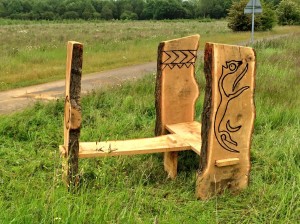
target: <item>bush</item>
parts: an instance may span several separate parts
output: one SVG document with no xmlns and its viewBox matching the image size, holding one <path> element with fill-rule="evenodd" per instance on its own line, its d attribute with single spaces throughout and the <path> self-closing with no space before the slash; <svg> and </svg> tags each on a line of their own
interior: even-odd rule
<svg viewBox="0 0 300 224">
<path fill-rule="evenodd" d="M 40 18 L 42 19 L 49 20 L 54 20 L 56 17 L 54 13 L 50 11 L 46 11 L 42 13 L 41 14 Z"/>
<path fill-rule="evenodd" d="M 160 20 L 165 19 L 174 19 L 185 18 L 186 16 L 186 12 L 185 10 L 177 1 L 173 0 L 168 1 L 164 0 L 161 0 L 156 2 L 156 9 L 154 15 L 154 19 Z"/>
<path fill-rule="evenodd" d="M 136 13 L 129 11 L 128 12 L 127 10 L 123 12 L 120 17 L 121 20 L 136 20 L 138 19 L 138 15 Z"/>
<path fill-rule="evenodd" d="M 299 25 L 300 23 L 300 4 L 295 2 L 291 0 L 282 0 L 279 5 L 277 9 L 277 11 L 278 21 L 280 25 Z"/>
<path fill-rule="evenodd" d="M 244 9 L 246 6 L 249 0 L 243 0 L 239 1 L 234 1 L 231 7 L 228 12 L 228 27 L 234 31 L 247 31 L 251 30 L 252 18 L 251 20 L 252 15 L 250 14 L 244 14 Z M 255 30 L 260 31 L 271 30 L 274 26 L 276 23 L 276 16 L 275 12 L 270 5 L 266 4 L 262 4 L 263 10 L 264 11 L 260 14 L 255 14 L 255 21 L 254 26 Z"/>
<path fill-rule="evenodd" d="M 79 14 L 77 12 L 73 11 L 68 11 L 64 13 L 63 18 L 66 19 L 79 19 Z"/>
<path fill-rule="evenodd" d="M 260 31 L 272 30 L 272 29 L 275 25 L 277 21 L 276 13 L 275 10 L 272 9 L 271 5 L 267 4 L 263 4 L 263 12 L 258 17 L 256 14 L 255 19 L 258 26 L 255 28 Z"/>
</svg>

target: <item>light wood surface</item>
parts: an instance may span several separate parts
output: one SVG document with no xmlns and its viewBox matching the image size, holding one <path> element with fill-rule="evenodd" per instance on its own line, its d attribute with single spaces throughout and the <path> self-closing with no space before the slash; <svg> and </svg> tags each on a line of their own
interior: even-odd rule
<svg viewBox="0 0 300 224">
<path fill-rule="evenodd" d="M 218 167 L 230 166 L 235 165 L 239 163 L 239 158 L 228 158 L 230 159 L 226 159 L 216 160 L 215 165 Z"/>
<path fill-rule="evenodd" d="M 171 135 L 166 135 L 157 137 L 140 139 L 114 141 L 100 142 L 81 142 L 80 145 L 79 158 L 99 157 L 114 156 L 125 155 L 148 154 L 153 153 L 157 153 L 171 151 L 177 151 L 190 150 L 191 146 L 178 135 L 173 134 Z"/>
<path fill-rule="evenodd" d="M 175 151 L 194 150 L 198 154 L 200 154 L 201 139 L 200 132 L 201 128 L 201 124 L 197 122 L 187 122 L 189 123 L 184 123 L 169 125 L 167 127 L 169 131 L 175 134 L 170 134 L 149 138 L 126 140 L 111 141 L 97 142 L 79 142 L 79 158 L 88 158 L 101 157 L 112 156 L 127 155 L 144 154 L 166 152 Z M 64 146 L 60 146 L 61 153 L 64 153 L 66 149 Z"/>
<path fill-rule="evenodd" d="M 200 155 L 201 145 L 202 145 L 201 136 L 201 123 L 194 121 L 193 122 L 179 123 L 178 124 L 166 125 L 166 129 L 171 133 L 179 135 L 185 141 L 190 145 L 193 151 L 199 155 Z"/>
<path fill-rule="evenodd" d="M 158 48 L 158 54 L 156 88 L 156 126 L 155 135 L 162 135 L 167 134 L 166 125 L 185 122 L 192 122 L 194 119 L 195 102 L 199 95 L 199 89 L 195 77 L 195 65 L 200 35 L 195 35 L 188 37 L 161 42 Z M 177 152 L 169 152 L 164 154 L 164 165 L 169 177 L 175 178 L 177 174 Z"/>
<path fill-rule="evenodd" d="M 199 173 L 197 179 L 197 186 L 196 193 L 199 198 L 206 199 L 213 195 L 220 193 L 228 188 L 234 191 L 244 189 L 248 184 L 250 168 L 250 154 L 251 136 L 253 131 L 255 115 L 254 97 L 255 81 L 255 72 L 256 62 L 255 53 L 253 48 L 237 46 L 207 43 L 205 50 L 205 61 L 204 68 L 207 84 L 205 95 L 204 108 L 202 116 L 202 140 L 201 159 Z"/>
</svg>

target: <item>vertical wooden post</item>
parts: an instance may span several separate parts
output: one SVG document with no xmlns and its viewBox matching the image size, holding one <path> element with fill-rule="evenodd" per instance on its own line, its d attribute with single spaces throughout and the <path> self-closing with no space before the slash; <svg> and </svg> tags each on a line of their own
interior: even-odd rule
<svg viewBox="0 0 300 224">
<path fill-rule="evenodd" d="M 207 43 L 205 48 L 204 69 L 207 83 L 206 85 L 204 107 L 202 118 L 202 143 L 200 168 L 197 177 L 196 194 L 198 198 L 206 199 L 227 189 L 235 191 L 246 188 L 248 184 L 250 168 L 250 153 L 251 137 L 254 127 L 255 111 L 254 98 L 256 62 L 255 53 L 252 48 L 236 46 Z"/>
<path fill-rule="evenodd" d="M 77 185 L 79 180 L 78 169 L 78 164 L 79 142 L 81 123 L 81 107 L 80 100 L 81 86 L 82 64 L 83 45 L 77 42 L 73 42 L 69 41 L 67 47 L 67 59 L 66 72 L 65 101 L 64 124 L 64 144 L 63 155 L 64 159 L 63 164 L 63 170 L 64 172 L 63 177 L 68 187 L 75 186 Z"/>
<path fill-rule="evenodd" d="M 198 45 L 200 36 L 196 35 L 187 37 L 163 42 L 159 44 L 158 51 L 157 70 L 156 89 L 155 93 L 156 97 L 155 103 L 156 107 L 156 122 L 155 135 L 162 135 L 167 134 L 166 125 L 184 122 L 190 122 L 194 121 L 195 103 L 199 93 L 198 85 L 195 79 L 195 61 L 196 61 Z M 164 154 L 164 166 L 170 178 L 175 178 L 177 174 L 177 159 L 178 157 L 177 152 L 168 152 Z"/>
</svg>

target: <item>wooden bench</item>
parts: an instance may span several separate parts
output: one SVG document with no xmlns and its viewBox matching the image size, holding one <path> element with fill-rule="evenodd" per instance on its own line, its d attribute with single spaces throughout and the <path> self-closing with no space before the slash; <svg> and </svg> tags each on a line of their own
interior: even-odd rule
<svg viewBox="0 0 300 224">
<path fill-rule="evenodd" d="M 69 42 L 67 52 L 65 109 L 64 122 L 64 143 L 60 148 L 63 159 L 64 178 L 68 186 L 76 186 L 79 180 L 78 169 L 78 159 L 111 156 L 156 153 L 164 152 L 164 167 L 170 178 L 175 178 L 177 174 L 178 151 L 192 150 L 200 156 L 197 174 L 196 193 L 197 198 L 206 199 L 222 192 L 226 189 L 236 191 L 246 188 L 249 180 L 250 164 L 250 148 L 255 116 L 254 96 L 256 59 L 254 49 L 246 47 L 208 43 L 205 48 L 204 63 L 204 71 L 206 79 L 202 124 L 194 120 L 196 100 L 199 96 L 199 88 L 195 78 L 195 65 L 200 35 L 193 35 L 160 43 L 158 49 L 157 74 L 155 95 L 156 115 L 155 137 L 149 138 L 118 141 L 96 142 L 79 142 L 82 117 L 80 101 L 82 57 L 83 48 L 82 44 L 75 42 Z"/>
</svg>

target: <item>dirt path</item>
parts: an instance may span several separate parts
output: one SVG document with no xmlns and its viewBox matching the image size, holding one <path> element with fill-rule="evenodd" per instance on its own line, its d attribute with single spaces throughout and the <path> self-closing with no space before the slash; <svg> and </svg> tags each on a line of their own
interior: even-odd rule
<svg viewBox="0 0 300 224">
<path fill-rule="evenodd" d="M 65 84 L 65 80 L 56 81 L 48 83 L 32 86 L 0 92 L 0 114 L 5 114 L 20 110 L 26 107 L 26 106 L 34 104 L 37 100 L 51 100 L 56 99 L 64 95 Z M 82 77 L 82 93 L 86 93 L 95 89 L 98 89 L 104 86 L 116 84 L 132 79 L 136 78 L 140 78 L 147 74 L 156 72 L 156 62 L 153 62 L 145 64 L 130 66 L 103 72 L 90 74 Z"/>
<path fill-rule="evenodd" d="M 26 107 L 26 106 L 34 104 L 37 100 L 52 100 L 64 96 L 65 81 L 63 80 L 32 86 L 16 89 L 0 92 L 0 114 L 6 114 L 20 110 Z M 90 74 L 83 76 L 82 81 L 82 93 L 86 93 L 95 89 L 99 89 L 104 86 L 118 84 L 122 82 L 136 78 L 140 78 L 147 74 L 156 72 L 156 62 L 151 62 L 145 64 L 130 66 L 103 72 Z M 280 35 L 267 38 L 263 39 L 270 39 L 281 38 L 289 35 Z M 199 55 L 203 56 L 203 51 L 199 51 Z M 238 44 L 239 45 L 245 45 L 246 41 Z"/>
</svg>

